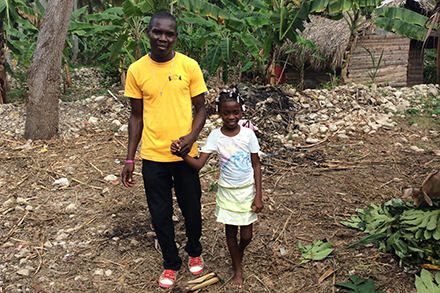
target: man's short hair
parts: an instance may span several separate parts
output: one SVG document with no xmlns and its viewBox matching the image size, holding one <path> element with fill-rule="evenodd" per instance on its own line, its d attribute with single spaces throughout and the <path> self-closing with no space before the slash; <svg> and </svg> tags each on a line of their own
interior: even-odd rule
<svg viewBox="0 0 440 293">
<path fill-rule="evenodd" d="M 171 14 L 167 12 L 163 11 L 162 11 L 155 13 L 151 18 L 149 24 L 150 28 L 151 27 L 155 19 L 168 19 L 174 22 L 177 28 L 177 21 L 175 17 Z"/>
</svg>

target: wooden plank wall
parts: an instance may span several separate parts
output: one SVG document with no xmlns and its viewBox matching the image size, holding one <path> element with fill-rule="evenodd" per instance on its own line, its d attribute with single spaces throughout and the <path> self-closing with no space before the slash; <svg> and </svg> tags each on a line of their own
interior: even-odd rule
<svg viewBox="0 0 440 293">
<path fill-rule="evenodd" d="M 409 60 L 409 64 L 408 77 L 407 86 L 411 86 L 424 83 L 423 74 L 423 43 L 419 41 L 415 40 L 411 40 L 410 45 Z"/>
<path fill-rule="evenodd" d="M 369 54 L 364 48 L 367 48 L 375 55 L 376 65 L 379 60 L 383 48 L 383 57 L 376 76 L 376 84 L 388 84 L 395 87 L 407 86 L 408 65 L 410 46 L 410 39 L 396 35 L 391 34 L 389 35 L 370 35 L 360 36 L 353 51 L 350 59 L 347 83 L 353 81 L 357 83 L 369 84 L 372 80 L 367 73 L 373 71 L 373 66 L 372 59 Z"/>
</svg>

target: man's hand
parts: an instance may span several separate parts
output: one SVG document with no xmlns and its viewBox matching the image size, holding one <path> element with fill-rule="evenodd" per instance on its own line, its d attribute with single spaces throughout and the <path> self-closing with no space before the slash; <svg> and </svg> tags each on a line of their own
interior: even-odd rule
<svg viewBox="0 0 440 293">
<path fill-rule="evenodd" d="M 188 135 L 180 137 L 179 140 L 180 143 L 179 150 L 175 153 L 179 156 L 183 157 L 187 155 L 190 152 L 193 145 L 196 139 L 190 134 L 188 134 Z"/>
<path fill-rule="evenodd" d="M 135 181 L 132 177 L 134 170 L 135 164 L 133 163 L 126 163 L 124 167 L 121 175 L 122 179 L 122 182 L 125 187 L 133 187 L 136 182 Z"/>
</svg>

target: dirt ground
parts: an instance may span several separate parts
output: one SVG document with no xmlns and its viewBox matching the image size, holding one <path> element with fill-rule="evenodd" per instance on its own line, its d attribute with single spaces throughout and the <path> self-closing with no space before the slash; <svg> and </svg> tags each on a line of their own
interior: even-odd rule
<svg viewBox="0 0 440 293">
<path fill-rule="evenodd" d="M 245 253 L 244 266 L 245 277 L 243 290 L 234 289 L 229 283 L 232 272 L 222 224 L 217 223 L 214 215 L 215 193 L 211 188 L 218 177 L 218 167 L 201 174 L 203 194 L 202 200 L 203 234 L 201 239 L 206 266 L 205 273 L 214 272 L 223 280 L 199 292 L 335 292 L 334 283 L 348 282 L 350 274 L 373 280 L 380 290 L 390 293 L 416 292 L 414 285 L 414 275 L 404 271 L 392 255 L 383 253 L 373 246 L 345 249 L 344 247 L 363 237 L 363 233 L 343 226 L 339 223 L 354 214 L 355 210 L 371 203 L 380 204 L 393 198 L 402 197 L 402 189 L 420 185 L 426 175 L 434 169 L 440 169 L 440 159 L 430 152 L 416 153 L 395 146 L 396 138 L 403 133 L 380 131 L 374 135 L 352 137 L 350 141 L 340 142 L 334 137 L 316 145 L 280 150 L 270 142 L 263 144 L 263 150 L 267 155 L 262 160 L 265 208 L 254 228 L 253 240 Z M 19 202 L 0 209 L 0 292 L 167 292 L 158 287 L 157 280 L 162 270 L 162 259 L 151 223 L 140 174 L 140 160 L 136 166 L 136 186 L 131 189 L 123 188 L 119 178 L 126 151 L 127 134 L 116 135 L 113 131 L 95 133 L 83 130 L 80 138 L 73 140 L 57 140 L 34 142 L 31 149 L 21 150 L 14 148 L 26 142 L 9 138 L 3 133 L 4 144 L 0 146 L 1 175 L 3 183 L 0 189 L 0 203 L 16 198 Z M 323 239 L 333 243 L 335 249 L 329 258 L 300 265 L 299 240 L 304 246 Z M 185 263 L 178 275 L 177 286 L 194 278 L 186 268 L 184 222 L 176 203 L 175 208 L 175 236 Z M 70 180 L 70 186 L 55 189 L 53 182 L 64 177 Z M 29 276 L 17 274 L 19 269 L 30 267 Z M 119 177 L 110 183 L 103 178 L 111 173 Z M 327 272 L 332 272 L 326 279 L 320 278 Z M 72 167 L 71 172 L 66 172 L 66 167 Z M 27 248 L 27 253 L 17 256 Z"/>
</svg>

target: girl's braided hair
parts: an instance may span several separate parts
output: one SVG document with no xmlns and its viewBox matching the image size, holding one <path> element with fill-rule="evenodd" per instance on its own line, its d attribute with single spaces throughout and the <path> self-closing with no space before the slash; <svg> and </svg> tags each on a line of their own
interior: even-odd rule
<svg viewBox="0 0 440 293">
<path fill-rule="evenodd" d="M 226 89 L 222 90 L 215 100 L 216 104 L 216 112 L 218 112 L 221 104 L 226 101 L 234 100 L 235 101 L 241 105 L 242 112 L 243 111 L 245 111 L 244 99 L 241 96 L 238 91 L 234 86 L 232 89 Z"/>
</svg>

